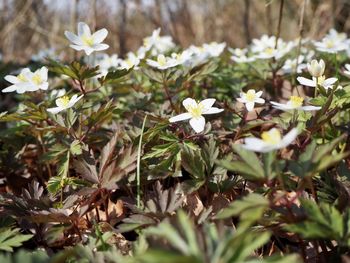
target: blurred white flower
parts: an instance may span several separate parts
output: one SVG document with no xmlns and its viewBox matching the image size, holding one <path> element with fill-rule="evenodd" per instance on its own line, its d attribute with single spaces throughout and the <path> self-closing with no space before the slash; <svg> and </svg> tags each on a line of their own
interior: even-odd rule
<svg viewBox="0 0 350 263">
<path fill-rule="evenodd" d="M 297 137 L 299 132 L 296 128 L 294 128 L 283 137 L 282 136 L 279 130 L 275 128 L 273 128 L 267 132 L 263 132 L 260 139 L 254 137 L 246 138 L 245 138 L 244 142 L 246 143 L 242 145 L 242 147 L 248 150 L 262 153 L 269 152 L 275 150 L 281 149 L 286 147 L 294 141 Z"/>
<path fill-rule="evenodd" d="M 296 96 L 291 96 L 289 101 L 285 104 L 279 103 L 273 101 L 269 102 L 274 106 L 272 107 L 283 111 L 297 110 L 308 111 L 318 110 L 322 108 L 321 107 L 315 106 L 303 106 L 303 104 L 304 98 Z"/>
<path fill-rule="evenodd" d="M 325 64 L 323 60 L 321 58 L 319 62 L 316 60 L 312 60 L 310 64 L 309 62 L 307 65 L 307 68 L 312 77 L 319 77 L 323 75 L 325 70 Z"/>
<path fill-rule="evenodd" d="M 74 49 L 79 51 L 81 50 L 85 51 L 86 55 L 90 55 L 92 52 L 97 51 L 101 51 L 106 49 L 110 46 L 101 42 L 106 38 L 108 33 L 107 29 L 104 28 L 99 30 L 92 34 L 89 27 L 86 23 L 80 22 L 78 24 L 78 36 L 73 33 L 68 31 L 65 31 L 65 35 L 73 44 L 69 45 Z"/>
<path fill-rule="evenodd" d="M 184 50 L 183 52 L 179 53 L 172 53 L 171 56 L 179 65 L 187 65 L 189 64 L 193 54 L 192 52 L 188 50 Z"/>
<path fill-rule="evenodd" d="M 282 71 L 285 73 L 293 73 L 297 66 L 297 73 L 300 73 L 308 66 L 304 63 L 302 63 L 304 59 L 304 56 L 300 55 L 298 59 L 298 61 L 297 61 L 296 57 L 295 59 L 287 59 L 282 67 Z M 298 66 L 297 65 L 298 62 Z"/>
<path fill-rule="evenodd" d="M 56 98 L 58 98 L 64 96 L 66 94 L 66 90 L 64 89 L 55 89 L 51 91 L 50 96 L 51 99 Z"/>
<path fill-rule="evenodd" d="M 29 68 L 25 68 L 21 70 L 20 74 L 16 76 L 10 75 L 5 76 L 5 80 L 6 80 L 12 84 L 14 84 L 2 90 L 2 92 L 12 92 L 16 91 L 17 93 L 21 94 L 25 92 L 30 92 L 40 90 L 47 90 L 48 88 L 48 70 L 46 67 L 42 67 L 34 72 L 31 72 Z"/>
<path fill-rule="evenodd" d="M 53 114 L 57 114 L 58 113 L 74 106 L 83 96 L 84 95 L 79 96 L 75 94 L 70 99 L 68 96 L 64 96 L 56 99 L 55 102 L 57 107 L 52 108 L 48 108 L 47 111 Z"/>
<path fill-rule="evenodd" d="M 8 92 L 12 92 L 16 91 L 17 93 L 21 94 L 27 91 L 27 89 L 30 85 L 28 74 L 30 71 L 30 69 L 29 68 L 25 68 L 21 70 L 21 72 L 17 76 L 11 75 L 6 75 L 4 79 L 12 84 L 12 85 L 2 90 L 2 92 L 6 93 Z"/>
<path fill-rule="evenodd" d="M 160 33 L 161 29 L 159 28 L 153 31 L 151 36 L 144 38 L 143 42 L 144 44 L 145 51 L 150 51 L 151 49 L 151 53 L 154 57 L 156 55 L 165 53 L 175 47 L 175 44 L 174 44 L 171 36 L 160 36 Z"/>
<path fill-rule="evenodd" d="M 250 89 L 246 92 L 248 93 L 241 92 L 240 95 L 241 97 L 236 100 L 240 102 L 244 104 L 248 112 L 252 111 L 254 109 L 255 103 L 263 104 L 265 101 L 264 99 L 260 98 L 263 92 L 261 91 L 255 92 L 255 90 L 254 89 Z"/>
<path fill-rule="evenodd" d="M 177 115 L 169 119 L 170 123 L 187 120 L 190 119 L 189 123 L 196 133 L 202 132 L 204 130 L 205 124 L 205 118 L 201 115 L 210 114 L 214 114 L 222 112 L 224 110 L 214 107 L 212 107 L 216 100 L 212 98 L 206 99 L 198 103 L 193 99 L 189 98 L 188 98 L 183 101 L 183 105 L 188 112 Z"/>
<path fill-rule="evenodd" d="M 42 90 L 47 90 L 48 88 L 48 69 L 44 66 L 39 69 L 38 69 L 33 73 L 34 72 L 30 72 L 26 73 L 29 81 L 31 84 L 31 85 L 27 87 L 28 91 L 36 91 L 41 89 Z"/>
<path fill-rule="evenodd" d="M 32 55 L 31 60 L 36 62 L 45 61 L 46 58 L 57 59 L 57 56 L 54 48 L 49 48 L 47 49 L 42 49 L 36 54 Z"/>
<path fill-rule="evenodd" d="M 120 60 L 119 63 L 118 69 L 124 69 L 128 70 L 134 67 L 134 69 L 138 69 L 137 65 L 138 66 L 140 62 L 140 61 L 139 57 L 135 54 L 131 52 L 130 51 L 127 55 L 127 58 L 124 60 Z"/>
<path fill-rule="evenodd" d="M 179 62 L 175 59 L 170 57 L 166 57 L 162 54 L 161 54 L 157 56 L 157 60 L 153 60 L 149 59 L 146 60 L 147 64 L 151 66 L 152 67 L 159 68 L 157 69 L 164 70 L 179 65 Z"/>
<path fill-rule="evenodd" d="M 292 42 L 286 42 L 279 38 L 277 42 L 277 47 L 276 44 L 276 37 L 274 36 L 268 37 L 270 36 L 264 35 L 259 39 L 253 39 L 252 42 L 251 49 L 254 54 L 255 57 L 261 59 L 269 59 L 273 58 L 277 60 L 281 58 L 291 51 L 295 46 L 295 43 L 291 41 Z"/>
<path fill-rule="evenodd" d="M 202 47 L 206 53 L 207 53 L 209 57 L 217 57 L 221 55 L 221 54 L 224 50 L 226 46 L 226 43 L 224 42 L 220 43 L 214 42 L 210 42 L 212 43 L 204 43 Z"/>
<path fill-rule="evenodd" d="M 229 48 L 229 52 L 232 54 L 231 59 L 232 60 L 237 63 L 247 63 L 252 62 L 256 60 L 257 59 L 253 56 L 248 57 L 247 55 L 248 51 L 245 47 L 245 49 L 235 48 L 236 49 Z"/>
<path fill-rule="evenodd" d="M 349 44 L 345 33 L 338 33 L 335 29 L 331 29 L 327 35 L 320 41 L 315 41 L 314 44 L 317 50 L 322 52 L 329 53 L 337 53 L 337 52 L 346 50 L 348 48 Z"/>
</svg>

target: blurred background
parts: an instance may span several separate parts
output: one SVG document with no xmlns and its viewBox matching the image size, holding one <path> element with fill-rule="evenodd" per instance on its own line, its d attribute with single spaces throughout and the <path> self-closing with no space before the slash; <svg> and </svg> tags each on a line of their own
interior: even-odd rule
<svg viewBox="0 0 350 263">
<path fill-rule="evenodd" d="M 106 41 L 110 46 L 107 53 L 116 53 L 122 57 L 129 51 L 135 51 L 142 43 L 142 39 L 158 27 L 162 28 L 162 34 L 171 35 L 176 43 L 184 47 L 194 44 L 199 44 L 212 41 L 220 42 L 225 41 L 230 47 L 243 47 L 254 38 L 259 37 L 263 34 L 276 34 L 278 23 L 280 5 L 282 0 L 0 0 L 0 52 L 5 62 L 14 60 L 19 63 L 24 63 L 41 50 L 54 48 L 58 54 L 63 51 L 69 52 L 67 48 L 69 44 L 62 33 L 67 30 L 76 32 L 76 22 L 83 21 L 97 29 L 104 27 L 110 31 Z M 287 40 L 299 37 L 299 25 L 300 15 L 305 5 L 305 11 L 303 26 L 304 37 L 320 38 L 331 28 L 350 33 L 350 0 L 284 0 L 281 30 L 281 37 Z"/>
</svg>

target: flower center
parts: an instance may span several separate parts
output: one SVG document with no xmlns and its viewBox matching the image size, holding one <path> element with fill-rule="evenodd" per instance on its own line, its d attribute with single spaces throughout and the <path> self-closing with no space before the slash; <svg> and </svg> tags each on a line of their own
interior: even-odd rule
<svg viewBox="0 0 350 263">
<path fill-rule="evenodd" d="M 327 40 L 326 45 L 327 48 L 333 48 L 334 46 L 334 41 L 330 40 Z"/>
<path fill-rule="evenodd" d="M 199 118 L 202 114 L 204 107 L 202 104 L 198 103 L 199 104 L 187 106 L 189 107 L 187 109 L 188 111 L 192 116 L 192 117 L 197 118 Z"/>
<path fill-rule="evenodd" d="M 166 60 L 165 56 L 161 55 L 160 54 L 157 58 L 157 61 L 160 66 L 165 66 L 166 64 Z"/>
<path fill-rule="evenodd" d="M 276 145 L 276 144 L 280 143 L 281 139 L 281 133 L 276 129 L 274 128 L 269 131 L 265 132 L 262 133 L 261 137 L 264 142 L 272 145 Z"/>
<path fill-rule="evenodd" d="M 317 84 L 323 86 L 325 80 L 325 76 L 321 76 L 317 78 Z"/>
<path fill-rule="evenodd" d="M 269 47 L 270 48 L 266 48 L 265 51 L 266 54 L 271 55 L 273 54 L 274 50 L 273 48 Z"/>
<path fill-rule="evenodd" d="M 130 66 L 130 68 L 134 66 L 134 64 L 130 59 L 126 59 L 125 61 L 128 66 L 129 68 Z"/>
<path fill-rule="evenodd" d="M 64 96 L 62 97 L 57 99 L 57 103 L 55 104 L 58 104 L 62 107 L 67 107 L 69 103 L 70 100 L 68 96 Z"/>
<path fill-rule="evenodd" d="M 298 108 L 302 106 L 304 99 L 304 98 L 296 96 L 291 96 L 290 100 L 290 104 L 295 108 Z"/>
<path fill-rule="evenodd" d="M 255 91 L 253 90 L 248 90 L 248 92 L 246 94 L 246 100 L 250 102 L 254 102 L 254 101 L 256 97 Z"/>
<path fill-rule="evenodd" d="M 40 75 L 35 75 L 32 77 L 32 81 L 37 85 L 41 84 L 42 83 L 42 79 Z"/>
<path fill-rule="evenodd" d="M 87 36 L 84 34 L 81 38 L 83 43 L 88 46 L 93 46 L 94 42 L 93 38 L 91 37 L 93 36 Z"/>
<path fill-rule="evenodd" d="M 23 73 L 20 73 L 17 77 L 20 81 L 25 82 L 27 81 L 27 79 L 24 75 Z"/>
</svg>

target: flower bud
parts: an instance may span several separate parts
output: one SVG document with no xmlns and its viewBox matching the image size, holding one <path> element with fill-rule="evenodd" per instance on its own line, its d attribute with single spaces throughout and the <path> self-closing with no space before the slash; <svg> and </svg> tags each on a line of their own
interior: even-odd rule
<svg viewBox="0 0 350 263">
<path fill-rule="evenodd" d="M 324 74 L 325 68 L 325 64 L 323 60 L 322 59 L 318 62 L 317 60 L 312 60 L 311 63 L 308 63 L 307 66 L 309 73 L 314 77 L 320 77 Z"/>
</svg>

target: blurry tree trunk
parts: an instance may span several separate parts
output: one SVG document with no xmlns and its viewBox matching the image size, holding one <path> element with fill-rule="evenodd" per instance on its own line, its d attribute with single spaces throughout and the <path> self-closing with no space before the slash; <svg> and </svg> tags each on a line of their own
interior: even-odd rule
<svg viewBox="0 0 350 263">
<path fill-rule="evenodd" d="M 273 31 L 273 25 L 272 12 L 271 7 L 272 3 L 269 3 L 266 8 L 266 14 L 267 22 L 267 26 L 268 34 L 271 35 L 272 35 Z"/>
<path fill-rule="evenodd" d="M 250 12 L 250 0 L 245 0 L 244 3 L 245 3 L 244 16 L 243 22 L 244 26 L 244 31 L 246 40 L 246 44 L 249 44 L 251 41 L 250 31 L 249 27 L 250 18 L 249 14 Z"/>
<path fill-rule="evenodd" d="M 75 32 L 76 30 L 77 19 L 78 15 L 78 11 L 77 7 L 79 3 L 79 0 L 72 0 L 71 3 L 70 23 L 70 31 Z M 72 54 L 71 58 L 72 56 L 75 60 L 77 57 L 77 51 L 76 51 L 73 49 L 71 49 Z"/>
<path fill-rule="evenodd" d="M 124 57 L 127 51 L 126 48 L 126 34 L 127 16 L 127 7 L 126 0 L 120 0 L 121 12 L 119 24 L 119 53 L 121 57 Z"/>
<path fill-rule="evenodd" d="M 350 33 L 349 29 L 345 27 L 346 23 L 350 16 L 350 1 L 348 0 L 333 0 L 332 3 L 333 14 L 333 18 L 334 28 L 338 31 L 345 31 L 348 33 Z"/>
</svg>

